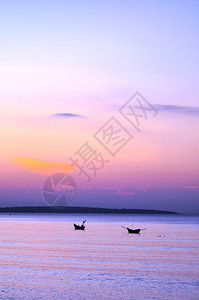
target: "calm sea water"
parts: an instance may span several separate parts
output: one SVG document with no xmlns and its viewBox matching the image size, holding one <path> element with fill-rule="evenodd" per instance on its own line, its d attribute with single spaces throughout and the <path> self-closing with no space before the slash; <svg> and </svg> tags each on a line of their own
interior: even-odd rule
<svg viewBox="0 0 199 300">
<path fill-rule="evenodd" d="M 189 216 L 157 215 L 153 216 L 139 215 L 89 215 L 72 214 L 68 216 L 62 215 L 19 214 L 15 215 L 0 214 L 0 299 L 115 299 L 166 299 L 199 299 L 199 217 Z M 134 227 L 147 228 L 138 235 L 130 235 L 121 225 L 130 227 L 134 221 Z M 85 231 L 74 231 L 73 222 L 80 222 L 87 219 Z"/>
</svg>

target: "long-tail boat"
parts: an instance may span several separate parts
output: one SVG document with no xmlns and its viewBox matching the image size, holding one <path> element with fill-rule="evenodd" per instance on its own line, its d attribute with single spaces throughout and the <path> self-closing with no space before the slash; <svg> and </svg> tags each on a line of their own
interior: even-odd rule
<svg viewBox="0 0 199 300">
<path fill-rule="evenodd" d="M 122 227 L 128 230 L 128 233 L 137 234 L 139 234 L 141 230 L 145 230 L 147 228 L 142 229 L 138 228 L 136 229 L 132 229 L 127 227 L 121 226 Z"/>
<path fill-rule="evenodd" d="M 75 230 L 85 230 L 85 225 L 84 225 L 86 221 L 85 219 L 82 223 L 82 225 L 78 225 L 74 223 L 73 225 L 74 225 Z"/>
</svg>

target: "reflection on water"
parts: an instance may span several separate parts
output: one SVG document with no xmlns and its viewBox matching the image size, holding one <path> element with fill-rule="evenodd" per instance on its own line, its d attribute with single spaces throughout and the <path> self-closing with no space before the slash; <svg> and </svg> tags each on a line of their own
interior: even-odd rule
<svg viewBox="0 0 199 300">
<path fill-rule="evenodd" d="M 74 215 L 67 216 L 60 215 L 0 215 L 0 299 L 125 299 L 198 299 L 199 289 L 199 272 L 198 268 L 199 260 L 199 226 L 198 217 L 172 216 L 140 216 Z M 119 225 L 130 226 L 133 220 L 138 227 L 148 228 L 139 235 L 129 235 L 125 229 Z M 80 222 L 87 218 L 86 231 L 73 231 L 73 221 Z"/>
</svg>

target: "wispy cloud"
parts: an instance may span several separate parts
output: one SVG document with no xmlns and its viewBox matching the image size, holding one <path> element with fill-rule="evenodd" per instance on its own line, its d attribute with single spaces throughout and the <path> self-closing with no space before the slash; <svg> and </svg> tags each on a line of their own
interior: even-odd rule
<svg viewBox="0 0 199 300">
<path fill-rule="evenodd" d="M 187 114 L 198 115 L 199 113 L 199 107 L 184 106 L 170 105 L 163 105 L 157 104 L 159 105 L 154 105 L 154 106 L 158 111 L 169 112 L 180 113 Z"/>
<path fill-rule="evenodd" d="M 71 113 L 55 113 L 57 114 L 52 114 L 51 117 L 58 118 L 84 118 L 85 116 L 77 114 Z"/>
<path fill-rule="evenodd" d="M 55 162 L 42 161 L 37 159 L 30 158 L 24 157 L 18 157 L 14 158 L 13 164 L 29 172 L 46 175 L 48 175 L 54 172 L 69 172 L 74 170 L 76 168 L 74 168 L 69 165 L 63 163 Z"/>
<path fill-rule="evenodd" d="M 121 196 L 126 195 L 132 196 L 136 195 L 136 193 L 132 191 L 129 190 L 119 189 L 116 191 L 116 194 L 123 195 Z"/>
<path fill-rule="evenodd" d="M 117 195 L 126 196 L 126 195 L 131 196 L 138 195 L 136 194 L 140 192 L 144 192 L 147 190 L 144 188 L 140 188 L 133 190 L 129 189 L 125 189 L 114 187 L 106 187 L 96 188 L 91 185 L 85 186 L 86 185 L 83 185 L 79 186 L 79 188 L 85 191 L 85 190 L 90 191 L 90 190 L 94 190 L 100 193 L 106 194 Z"/>
<path fill-rule="evenodd" d="M 191 185 L 187 186 L 184 186 L 185 189 L 192 190 L 199 189 L 199 186 Z"/>
</svg>

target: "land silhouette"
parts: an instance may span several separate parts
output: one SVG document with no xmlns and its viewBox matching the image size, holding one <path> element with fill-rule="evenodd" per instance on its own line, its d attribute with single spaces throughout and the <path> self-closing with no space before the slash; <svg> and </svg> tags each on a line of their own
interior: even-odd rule
<svg viewBox="0 0 199 300">
<path fill-rule="evenodd" d="M 24 206 L 20 207 L 0 207 L 0 213 L 67 213 L 99 213 L 105 214 L 103 213 L 116 214 L 178 214 L 175 212 L 162 210 L 146 209 L 128 209 L 124 208 L 120 209 L 112 208 L 87 207 L 83 207 L 63 206 Z"/>
</svg>

